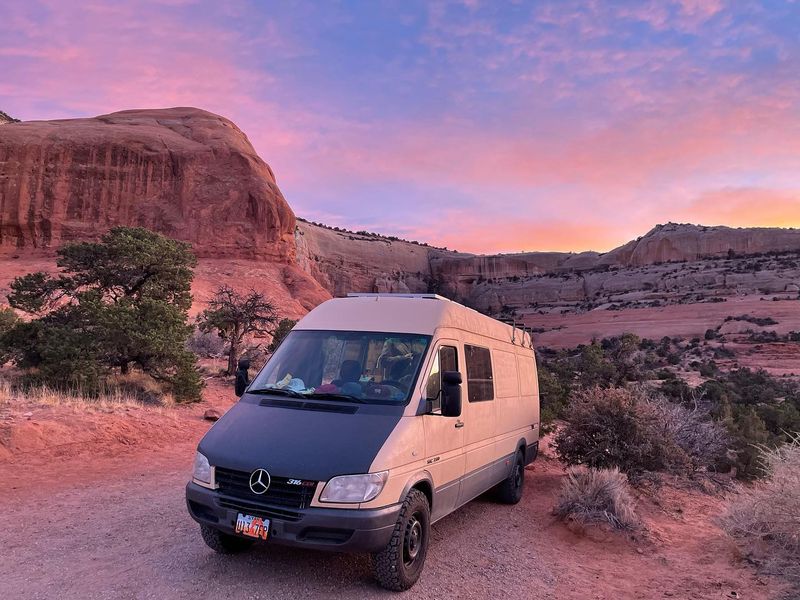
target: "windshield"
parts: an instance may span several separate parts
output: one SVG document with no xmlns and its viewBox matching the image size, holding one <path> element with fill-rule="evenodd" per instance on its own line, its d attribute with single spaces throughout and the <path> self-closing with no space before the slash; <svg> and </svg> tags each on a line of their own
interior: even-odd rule
<svg viewBox="0 0 800 600">
<path fill-rule="evenodd" d="M 404 403 L 408 401 L 431 336 L 390 333 L 294 330 L 288 335 L 249 387 L 251 393 L 280 390 L 288 395 L 350 399 L 354 401 Z"/>
</svg>

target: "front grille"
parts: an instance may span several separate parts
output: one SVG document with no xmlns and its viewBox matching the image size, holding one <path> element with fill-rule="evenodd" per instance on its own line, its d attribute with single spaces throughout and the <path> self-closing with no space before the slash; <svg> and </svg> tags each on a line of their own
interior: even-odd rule
<svg viewBox="0 0 800 600">
<path fill-rule="evenodd" d="M 223 497 L 217 501 L 220 507 L 232 510 L 241 513 L 258 517 L 270 519 L 278 519 L 286 521 L 298 521 L 301 517 L 301 513 L 273 507 L 271 507 L 239 500 L 228 499 Z"/>
<path fill-rule="evenodd" d="M 306 509 L 310 505 L 313 498 L 317 482 L 300 480 L 299 484 L 289 483 L 289 479 L 282 477 L 271 477 L 270 486 L 264 494 L 254 494 L 250 488 L 249 483 L 251 473 L 217 467 L 215 471 L 216 483 L 221 494 L 243 500 L 265 509 L 286 509 L 290 511 Z"/>
</svg>

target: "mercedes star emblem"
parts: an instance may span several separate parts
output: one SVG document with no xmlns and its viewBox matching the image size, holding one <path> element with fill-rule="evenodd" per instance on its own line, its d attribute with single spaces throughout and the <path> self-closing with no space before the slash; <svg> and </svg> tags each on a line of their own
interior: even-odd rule
<svg viewBox="0 0 800 600">
<path fill-rule="evenodd" d="M 268 472 L 264 469 L 260 468 L 252 472 L 249 481 L 249 487 L 254 494 L 260 495 L 265 493 L 270 488 L 271 478 Z"/>
</svg>

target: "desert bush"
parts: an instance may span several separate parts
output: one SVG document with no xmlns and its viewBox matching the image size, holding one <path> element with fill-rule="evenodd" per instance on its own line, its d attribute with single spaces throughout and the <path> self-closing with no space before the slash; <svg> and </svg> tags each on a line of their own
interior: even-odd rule
<svg viewBox="0 0 800 600">
<path fill-rule="evenodd" d="M 638 475 L 647 471 L 667 471 L 688 473 L 720 464 L 725 456 L 729 441 L 727 430 L 722 424 L 713 421 L 707 405 L 697 404 L 691 409 L 660 396 L 646 393 L 644 388 L 617 388 L 609 389 L 593 388 L 575 395 L 566 412 L 567 424 L 557 434 L 554 444 L 559 457 L 569 465 L 583 464 L 593 468 L 617 468 L 631 475 Z"/>
<path fill-rule="evenodd" d="M 767 476 L 763 480 L 751 485 L 740 485 L 731 499 L 727 510 L 721 519 L 724 529 L 749 552 L 757 555 L 763 553 L 764 566 L 783 575 L 789 575 L 800 587 L 800 434 L 792 434 L 790 442 L 774 449 L 760 448 L 760 461 Z"/>
<path fill-rule="evenodd" d="M 662 396 L 654 395 L 645 400 L 648 411 L 652 412 L 667 438 L 673 444 L 680 448 L 688 461 L 688 465 L 693 471 L 705 468 L 711 468 L 721 464 L 731 443 L 731 439 L 727 429 L 722 423 L 713 420 L 708 404 L 699 400 L 690 408 L 670 401 Z"/>
<path fill-rule="evenodd" d="M 560 459 L 568 465 L 583 465 L 597 469 L 617 468 L 628 474 L 637 474 L 647 471 L 665 471 L 677 463 L 685 464 L 688 460 L 681 449 L 671 439 L 658 421 L 658 413 L 650 408 L 645 396 L 639 391 L 626 388 L 616 388 L 604 389 L 596 387 L 576 393 L 566 412 L 567 424 L 556 434 L 554 446 Z"/>
<path fill-rule="evenodd" d="M 631 494 L 626 476 L 617 469 L 599 469 L 571 468 L 561 488 L 554 512 L 561 520 L 573 519 L 581 523 L 601 523 L 606 522 L 619 529 L 631 529 L 639 523 L 635 511 L 635 502 Z"/>
<path fill-rule="evenodd" d="M 282 318 L 279 322 L 276 329 L 272 332 L 272 339 L 268 347 L 268 352 L 273 353 L 283 340 L 297 323 L 297 321 L 289 318 Z"/>
<path fill-rule="evenodd" d="M 197 356 L 210 358 L 222 356 L 226 352 L 227 346 L 226 342 L 215 333 L 201 331 L 200 329 L 195 328 L 192 334 L 187 341 L 187 348 Z"/>
<path fill-rule="evenodd" d="M 198 316 L 198 327 L 204 332 L 215 333 L 227 343 L 228 355 L 227 375 L 231 375 L 235 373 L 242 349 L 246 339 L 252 336 L 273 335 L 279 321 L 274 302 L 264 294 L 252 289 L 248 292 L 242 293 L 227 285 L 221 285 L 208 303 L 209 307 Z"/>
</svg>

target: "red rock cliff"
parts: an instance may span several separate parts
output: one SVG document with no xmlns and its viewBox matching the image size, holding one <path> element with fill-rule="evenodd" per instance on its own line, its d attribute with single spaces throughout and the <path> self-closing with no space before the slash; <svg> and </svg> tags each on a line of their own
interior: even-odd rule
<svg viewBox="0 0 800 600">
<path fill-rule="evenodd" d="M 192 243 L 199 256 L 260 258 L 291 262 L 294 258 L 295 216 L 281 194 L 269 165 L 259 158 L 244 133 L 228 119 L 193 107 L 149 110 L 127 110 L 93 118 L 4 124 L 0 130 L 0 249 L 46 249 L 70 240 L 91 238 L 116 225 L 143 226 Z"/>
</svg>

